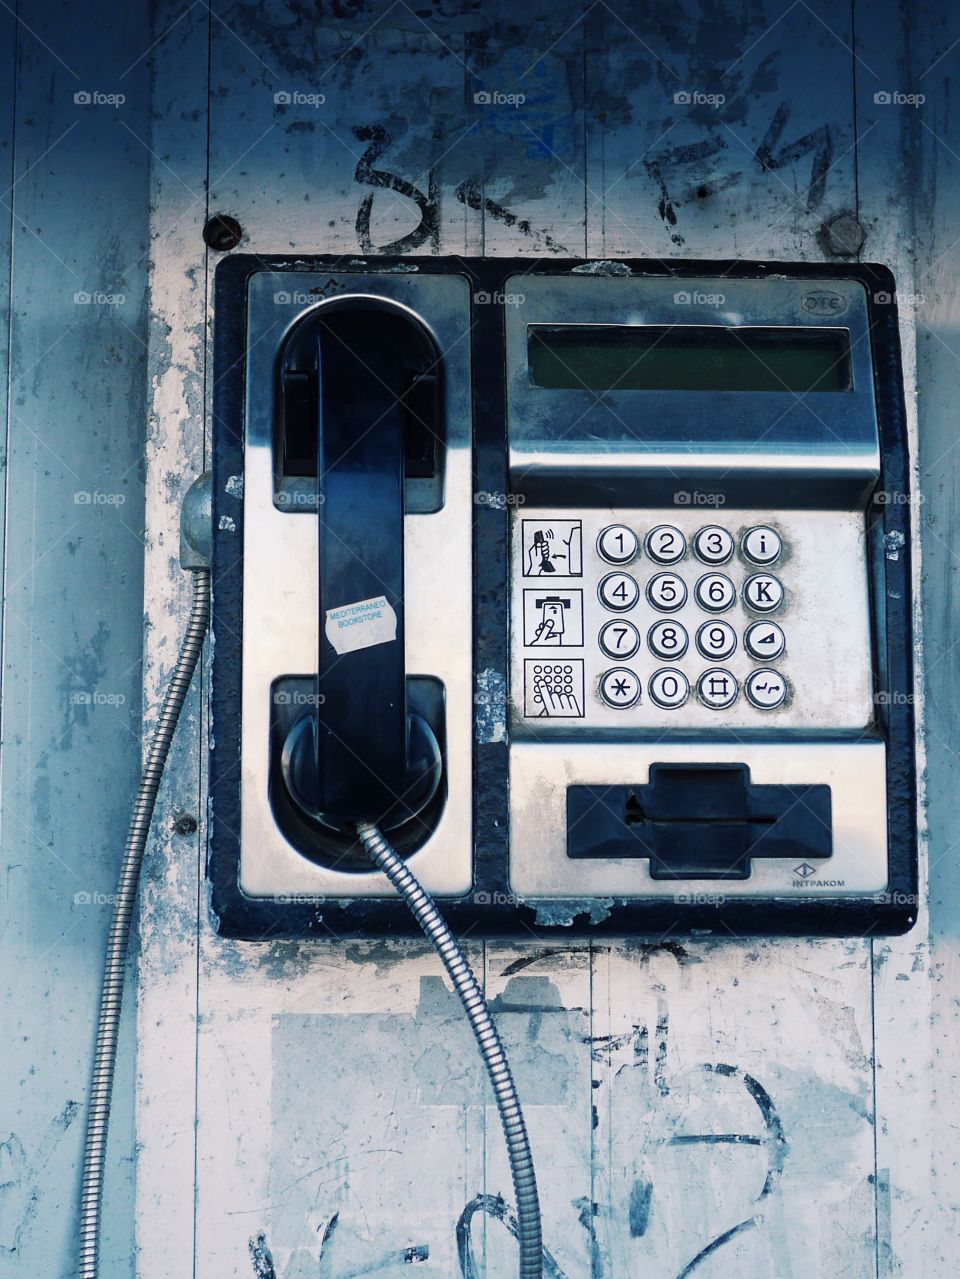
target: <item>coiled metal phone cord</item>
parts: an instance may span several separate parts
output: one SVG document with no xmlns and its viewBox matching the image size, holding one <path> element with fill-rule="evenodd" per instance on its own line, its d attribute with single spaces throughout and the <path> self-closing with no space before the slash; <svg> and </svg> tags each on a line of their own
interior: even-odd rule
<svg viewBox="0 0 960 1279">
<path fill-rule="evenodd" d="M 142 774 L 125 847 L 107 945 L 85 1138 L 79 1224 L 79 1279 L 98 1279 L 102 1200 L 108 1131 L 126 961 L 132 917 L 137 898 L 140 872 L 161 779 L 181 710 L 202 650 L 210 613 L 210 570 L 194 568 L 192 608 L 184 640 L 165 695 Z"/>
<path fill-rule="evenodd" d="M 473 1031 L 496 1098 L 508 1152 L 516 1199 L 520 1256 L 519 1279 L 542 1279 L 542 1230 L 536 1177 L 524 1117 L 503 1045 L 479 985 L 465 957 L 433 901 L 407 866 L 373 823 L 358 823 L 357 829 L 366 850 L 403 899 L 441 959 L 461 1001 Z"/>
</svg>

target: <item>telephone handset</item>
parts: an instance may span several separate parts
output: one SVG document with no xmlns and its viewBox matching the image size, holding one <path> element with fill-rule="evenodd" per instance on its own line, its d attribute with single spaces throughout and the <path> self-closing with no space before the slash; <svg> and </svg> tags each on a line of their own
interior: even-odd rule
<svg viewBox="0 0 960 1279">
<path fill-rule="evenodd" d="M 347 834 L 358 820 L 372 821 L 391 831 L 417 817 L 438 792 L 442 766 L 437 734 L 421 712 L 409 709 L 405 661 L 404 588 L 404 486 L 408 440 L 438 435 L 437 393 L 431 406 L 422 392 L 423 384 L 436 388 L 437 351 L 417 319 L 383 300 L 361 298 L 328 304 L 306 319 L 288 343 L 281 370 L 281 389 L 295 385 L 289 417 L 298 410 L 315 414 L 316 506 L 318 529 L 318 656 L 315 699 L 290 728 L 282 752 L 282 776 L 296 805 L 307 818 Z M 285 440 L 302 440 L 303 422 L 283 421 Z M 313 395 L 304 395 L 303 376 L 314 378 Z"/>
</svg>

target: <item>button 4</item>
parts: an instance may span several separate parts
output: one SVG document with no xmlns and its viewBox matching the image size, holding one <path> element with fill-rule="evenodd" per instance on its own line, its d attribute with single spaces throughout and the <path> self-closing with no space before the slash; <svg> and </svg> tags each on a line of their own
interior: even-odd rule
<svg viewBox="0 0 960 1279">
<path fill-rule="evenodd" d="M 772 564 L 779 558 L 782 551 L 782 541 L 778 533 L 773 529 L 766 526 L 756 526 L 746 531 L 743 535 L 741 541 L 741 549 L 744 556 L 755 564 L 762 565 Z"/>
<path fill-rule="evenodd" d="M 677 527 L 666 525 L 660 525 L 653 528 L 647 535 L 645 542 L 646 554 L 653 560 L 662 564 L 673 564 L 682 558 L 686 550 L 686 540 L 682 532 Z"/>
<path fill-rule="evenodd" d="M 700 701 L 705 705 L 713 709 L 724 709 L 732 705 L 737 699 L 739 688 L 737 681 L 731 672 L 723 668 L 710 668 L 699 677 L 697 690 Z"/>
<path fill-rule="evenodd" d="M 650 679 L 648 690 L 651 701 L 661 708 L 673 709 L 683 705 L 689 694 L 689 683 L 686 677 L 681 671 L 671 668 L 659 668 Z"/>
<path fill-rule="evenodd" d="M 603 577 L 598 586 L 598 595 L 601 603 L 608 609 L 612 611 L 627 611 L 635 605 L 639 598 L 639 586 L 633 577 L 625 573 L 610 573 Z"/>
<path fill-rule="evenodd" d="M 721 526 L 706 526 L 698 531 L 694 539 L 694 549 L 698 558 L 705 563 L 717 565 L 724 563 L 732 556 L 734 548 L 734 540 L 731 534 Z"/>
<path fill-rule="evenodd" d="M 760 660 L 776 660 L 785 650 L 785 638 L 783 630 L 774 622 L 762 621 L 750 625 L 744 635 L 744 646 L 751 657 Z"/>
<path fill-rule="evenodd" d="M 598 537 L 597 548 L 599 555 L 608 562 L 614 564 L 624 564 L 634 560 L 639 548 L 639 539 L 632 529 L 622 524 L 613 524 L 603 529 Z"/>
<path fill-rule="evenodd" d="M 743 600 L 753 610 L 759 612 L 769 612 L 778 608 L 783 601 L 784 595 L 784 589 L 780 581 L 774 575 L 761 573 L 753 575 L 746 580 L 742 589 Z"/>
<path fill-rule="evenodd" d="M 781 705 L 785 699 L 787 690 L 784 678 L 775 670 L 765 668 L 753 671 L 746 681 L 745 690 L 749 700 L 757 709 L 770 710 L 775 709 Z"/>
<path fill-rule="evenodd" d="M 641 693 L 640 680 L 633 671 L 623 667 L 615 667 L 605 672 L 600 678 L 599 691 L 604 702 L 613 708 L 624 709 L 631 707 L 640 699 Z"/>
</svg>

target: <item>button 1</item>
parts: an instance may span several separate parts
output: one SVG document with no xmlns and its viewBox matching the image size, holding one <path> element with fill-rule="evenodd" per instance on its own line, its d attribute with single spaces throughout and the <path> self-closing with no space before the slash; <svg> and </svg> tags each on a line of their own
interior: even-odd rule
<svg viewBox="0 0 960 1279">
<path fill-rule="evenodd" d="M 744 556 L 753 562 L 760 565 L 766 565 L 774 563 L 780 556 L 782 549 L 782 540 L 776 531 L 766 526 L 757 526 L 745 531 L 741 541 L 741 549 Z"/>
<path fill-rule="evenodd" d="M 636 654 L 640 647 L 641 641 L 639 632 L 633 624 L 626 620 L 611 620 L 604 624 L 599 633 L 598 640 L 601 649 L 605 655 L 614 659 L 627 660 Z"/>
<path fill-rule="evenodd" d="M 736 590 L 733 583 L 725 574 L 713 573 L 701 577 L 695 585 L 695 597 L 700 607 L 708 611 L 721 612 L 729 609 L 736 601 Z"/>
<path fill-rule="evenodd" d="M 709 660 L 724 660 L 733 654 L 737 646 L 737 636 L 733 627 L 724 621 L 717 620 L 703 623 L 697 631 L 696 642 L 699 652 Z"/>
<path fill-rule="evenodd" d="M 631 707 L 641 698 L 641 684 L 635 673 L 625 667 L 615 667 L 605 672 L 600 678 L 599 691 L 604 702 L 613 708 L 624 709 Z"/>
<path fill-rule="evenodd" d="M 776 623 L 763 621 L 751 624 L 747 629 L 744 636 L 744 645 L 749 655 L 757 660 L 775 660 L 785 651 L 785 634 Z"/>
<path fill-rule="evenodd" d="M 755 574 L 746 580 L 742 589 L 743 600 L 752 609 L 759 612 L 770 612 L 780 606 L 784 597 L 784 588 L 778 579 L 772 575 L 766 574 Z"/>
<path fill-rule="evenodd" d="M 639 539 L 632 529 L 622 524 L 613 524 L 603 529 L 598 537 L 597 548 L 599 555 L 608 562 L 614 564 L 625 564 L 634 559 L 639 549 Z"/>
<path fill-rule="evenodd" d="M 677 660 L 685 653 L 688 646 L 688 636 L 684 627 L 677 621 L 663 621 L 656 622 L 648 631 L 647 640 L 648 647 L 655 656 L 664 660 Z"/>
<path fill-rule="evenodd" d="M 658 525 L 649 532 L 645 540 L 645 546 L 648 556 L 653 560 L 662 564 L 671 564 L 681 560 L 686 550 L 686 540 L 682 532 L 678 528 L 668 525 Z"/>
<path fill-rule="evenodd" d="M 650 679 L 648 691 L 651 701 L 661 708 L 674 709 L 684 704 L 689 694 L 689 683 L 686 677 L 681 671 L 670 668 L 659 668 Z"/>
<path fill-rule="evenodd" d="M 705 563 L 719 565 L 730 559 L 734 549 L 734 540 L 731 534 L 725 529 L 719 526 L 706 526 L 698 531 L 694 539 L 694 550 L 699 559 Z"/>
<path fill-rule="evenodd" d="M 729 707 L 736 701 L 739 690 L 737 680 L 730 672 L 722 668 L 711 668 L 703 673 L 698 680 L 698 696 L 703 704 L 713 709 L 723 709 Z"/>
<path fill-rule="evenodd" d="M 598 595 L 601 603 L 608 609 L 612 611 L 626 611 L 633 607 L 639 599 L 639 586 L 633 577 L 624 573 L 610 573 L 603 577 L 598 586 Z"/>
<path fill-rule="evenodd" d="M 769 710 L 775 709 L 782 704 L 786 696 L 786 681 L 777 671 L 770 669 L 760 669 L 751 673 L 746 682 L 745 689 L 749 701 L 758 709 Z"/>
<path fill-rule="evenodd" d="M 687 597 L 687 589 L 683 580 L 675 574 L 667 573 L 660 573 L 651 578 L 647 584 L 646 591 L 647 599 L 654 608 L 666 612 L 673 612 L 683 606 Z"/>
</svg>

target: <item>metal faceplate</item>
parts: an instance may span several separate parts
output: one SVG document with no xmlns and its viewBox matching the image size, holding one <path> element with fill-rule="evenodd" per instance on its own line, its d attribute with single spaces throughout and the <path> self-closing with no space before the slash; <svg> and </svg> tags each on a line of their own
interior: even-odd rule
<svg viewBox="0 0 960 1279">
<path fill-rule="evenodd" d="M 511 534 L 510 883 L 522 899 L 598 896 L 687 900 L 698 894 L 748 898 L 881 893 L 887 887 L 886 748 L 877 729 L 865 504 L 879 473 L 879 446 L 864 292 L 853 282 L 765 280 L 571 280 L 534 278 L 524 281 L 525 304 L 507 317 L 508 422 L 511 487 L 527 500 L 514 509 Z M 651 879 L 648 858 L 569 858 L 566 789 L 576 785 L 645 785 L 652 763 L 747 764 L 754 783 L 831 786 L 833 856 L 813 864 L 801 857 L 757 859 L 745 880 Z M 841 393 L 673 392 L 554 390 L 533 386 L 527 369 L 526 330 L 531 323 L 841 325 L 849 328 L 853 390 Z"/>
<path fill-rule="evenodd" d="M 282 901 L 393 897 L 395 892 L 381 873 L 352 873 L 318 865 L 300 853 L 283 835 L 273 815 L 268 794 L 272 682 L 283 676 L 311 676 L 316 672 L 318 648 L 318 522 L 311 502 L 302 509 L 275 501 L 272 441 L 276 355 L 292 325 L 331 298 L 378 295 L 408 307 L 432 335 L 443 357 L 446 435 L 444 497 L 440 510 L 404 516 L 404 552 L 407 676 L 431 676 L 444 685 L 447 798 L 435 831 L 409 862 L 428 889 L 439 896 L 467 892 L 472 881 L 472 670 L 470 301 L 468 281 L 460 277 L 370 272 L 363 275 L 263 271 L 249 280 L 243 488 L 244 500 L 241 798 L 239 885 L 245 895 Z"/>
</svg>

